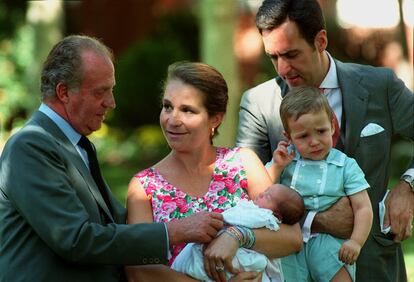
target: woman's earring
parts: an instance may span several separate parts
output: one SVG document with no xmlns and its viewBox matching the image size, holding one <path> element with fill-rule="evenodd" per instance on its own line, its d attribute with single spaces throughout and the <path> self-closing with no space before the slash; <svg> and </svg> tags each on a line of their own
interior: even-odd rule
<svg viewBox="0 0 414 282">
<path fill-rule="evenodd" d="M 213 138 L 215 133 L 215 129 L 216 128 L 212 127 L 211 132 L 211 138 Z"/>
</svg>

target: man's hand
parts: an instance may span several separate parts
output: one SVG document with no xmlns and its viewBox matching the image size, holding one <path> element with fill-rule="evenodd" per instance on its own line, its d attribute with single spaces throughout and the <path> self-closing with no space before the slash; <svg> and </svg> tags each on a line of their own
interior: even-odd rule
<svg viewBox="0 0 414 282">
<path fill-rule="evenodd" d="M 221 214 L 212 212 L 199 212 L 190 216 L 179 220 L 167 222 L 166 224 L 167 226 L 170 245 L 175 245 L 181 243 L 187 243 L 191 242 L 200 243 L 207 243 L 211 241 L 215 237 L 217 233 L 224 225 L 223 221 L 223 217 Z"/>
<path fill-rule="evenodd" d="M 312 233 L 327 233 L 335 237 L 346 239 L 350 238 L 353 230 L 354 216 L 350 202 L 348 197 L 344 196 L 337 202 L 327 210 L 316 214 L 312 224 L 311 229 Z"/>
<path fill-rule="evenodd" d="M 407 183 L 401 180 L 389 193 L 385 202 L 386 212 L 384 218 L 384 227 L 391 226 L 391 232 L 395 234 L 394 241 L 399 242 L 408 238 L 412 235 L 412 227 L 414 204 L 414 194 Z"/>
</svg>

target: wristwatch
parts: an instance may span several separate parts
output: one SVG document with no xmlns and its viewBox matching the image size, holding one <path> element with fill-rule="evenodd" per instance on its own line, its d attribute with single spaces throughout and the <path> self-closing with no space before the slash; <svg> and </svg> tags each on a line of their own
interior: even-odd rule
<svg viewBox="0 0 414 282">
<path fill-rule="evenodd" d="M 414 193 L 414 176 L 407 174 L 406 174 L 402 176 L 401 179 L 402 180 L 409 184 L 411 189 L 411 191 L 413 191 Z"/>
</svg>

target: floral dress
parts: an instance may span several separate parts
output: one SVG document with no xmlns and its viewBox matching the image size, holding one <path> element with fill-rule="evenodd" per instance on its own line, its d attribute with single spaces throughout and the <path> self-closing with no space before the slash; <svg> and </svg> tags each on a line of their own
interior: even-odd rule
<svg viewBox="0 0 414 282">
<path fill-rule="evenodd" d="M 218 212 L 220 213 L 229 208 L 234 206 L 242 199 L 248 199 L 247 189 L 247 181 L 246 172 L 241 162 L 239 152 L 241 148 L 217 148 L 215 166 L 207 193 L 203 196 L 199 197 L 187 195 L 187 194 L 171 184 L 153 167 L 143 170 L 134 176 L 139 179 L 151 201 L 153 216 L 155 222 L 166 222 L 186 217 L 201 211 Z M 175 258 L 185 246 L 185 244 L 182 244 L 173 246 L 172 253 L 172 257 L 169 262 L 171 265 Z"/>
</svg>

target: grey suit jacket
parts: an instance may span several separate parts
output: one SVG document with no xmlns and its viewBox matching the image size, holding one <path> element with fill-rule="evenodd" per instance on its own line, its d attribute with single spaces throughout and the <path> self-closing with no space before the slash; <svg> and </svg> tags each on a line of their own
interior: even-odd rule
<svg viewBox="0 0 414 282">
<path fill-rule="evenodd" d="M 149 224 L 126 225 L 126 211 L 113 196 L 107 186 L 111 208 L 114 214 L 110 213 L 88 169 L 74 147 L 53 121 L 41 112 L 36 112 L 24 127 L 8 140 L 0 159 L 0 281 L 119 281 L 123 264 L 167 263 L 167 238 L 165 226 L 159 223 Z"/>
<path fill-rule="evenodd" d="M 369 238 L 362 251 L 357 264 L 357 281 L 406 281 L 404 263 L 400 245 L 393 242 L 391 237 L 381 233 L 379 228 L 378 205 L 385 193 L 388 186 L 391 145 L 393 136 L 401 135 L 414 141 L 414 95 L 394 73 L 389 69 L 346 63 L 335 60 L 339 83 L 343 97 L 343 110 L 345 117 L 344 152 L 356 160 L 364 172 L 367 180 L 371 187 L 368 191 L 373 206 L 374 218 L 373 227 Z M 279 77 L 265 82 L 245 92 L 240 105 L 240 115 L 237 142 L 237 146 L 248 147 L 254 150 L 259 156 L 263 162 L 269 161 L 279 141 L 284 139 L 282 133 L 283 127 L 279 114 L 279 108 L 281 100 L 288 90 L 287 86 Z M 385 131 L 366 137 L 361 137 L 361 130 L 371 122 L 380 125 Z M 413 160 L 409 166 L 414 167 Z"/>
</svg>

